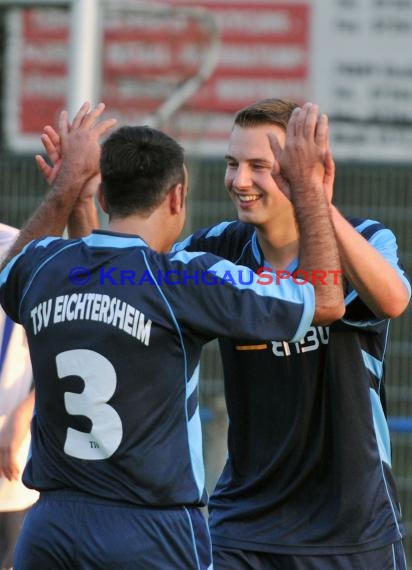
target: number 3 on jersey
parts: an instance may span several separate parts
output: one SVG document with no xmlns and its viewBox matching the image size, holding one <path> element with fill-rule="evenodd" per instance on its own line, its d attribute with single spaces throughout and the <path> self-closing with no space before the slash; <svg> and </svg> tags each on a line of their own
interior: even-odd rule
<svg viewBox="0 0 412 570">
<path fill-rule="evenodd" d="M 64 398 L 66 411 L 72 415 L 82 415 L 88 417 L 92 423 L 92 428 L 89 434 L 69 427 L 67 431 L 64 452 L 69 455 L 80 459 L 93 460 L 101 460 L 109 458 L 119 446 L 123 435 L 122 421 L 114 408 L 106 403 L 112 396 L 116 388 L 117 380 L 115 369 L 109 360 L 97 352 L 85 349 L 78 349 L 62 352 L 56 356 L 57 373 L 60 379 L 75 375 L 81 377 L 84 383 L 84 390 L 80 393 L 66 392 Z"/>
</svg>

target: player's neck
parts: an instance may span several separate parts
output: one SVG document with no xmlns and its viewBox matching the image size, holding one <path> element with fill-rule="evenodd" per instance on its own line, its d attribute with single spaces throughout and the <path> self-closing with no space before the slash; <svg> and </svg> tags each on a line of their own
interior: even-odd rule
<svg viewBox="0 0 412 570">
<path fill-rule="evenodd" d="M 297 229 L 295 223 L 284 226 L 273 225 L 270 227 L 260 228 L 256 228 L 258 242 L 260 246 L 265 260 L 275 269 L 285 269 L 292 261 L 298 257 L 299 251 L 299 238 Z"/>
<path fill-rule="evenodd" d="M 111 231 L 120 233 L 136 235 L 142 238 L 147 244 L 151 248 L 159 252 L 168 252 L 175 240 L 168 237 L 168 231 L 159 231 L 159 227 L 165 228 L 155 221 L 152 215 L 145 217 L 137 215 L 134 215 L 123 218 L 117 218 L 110 220 L 108 228 Z"/>
</svg>

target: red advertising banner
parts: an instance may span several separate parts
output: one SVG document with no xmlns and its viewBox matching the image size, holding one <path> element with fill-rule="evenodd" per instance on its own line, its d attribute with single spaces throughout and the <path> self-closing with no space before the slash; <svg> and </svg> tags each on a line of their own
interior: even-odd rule
<svg viewBox="0 0 412 570">
<path fill-rule="evenodd" d="M 186 6 L 198 6 L 210 11 L 218 25 L 221 46 L 216 67 L 210 76 L 170 119 L 166 129 L 182 141 L 195 143 L 191 148 L 200 152 L 221 152 L 220 143 L 227 138 L 234 112 L 252 101 L 269 97 L 289 97 L 299 100 L 305 100 L 309 93 L 310 5 L 308 0 L 300 2 L 254 1 L 247 2 L 202 0 L 197 2 L 168 1 L 169 15 L 162 17 L 161 10 L 149 11 L 122 9 L 121 4 L 108 14 L 103 13 L 103 35 L 101 100 L 105 101 L 109 112 L 118 116 L 121 123 L 142 121 L 152 113 L 186 81 L 196 74 L 210 46 L 210 34 L 199 19 L 181 16 L 179 12 Z M 9 147 L 30 151 L 38 148 L 39 133 L 45 124 L 55 121 L 58 111 L 67 105 L 69 36 L 70 16 L 68 10 L 33 8 L 9 13 L 7 59 L 5 115 Z M 177 16 L 170 19 L 171 5 Z"/>
</svg>

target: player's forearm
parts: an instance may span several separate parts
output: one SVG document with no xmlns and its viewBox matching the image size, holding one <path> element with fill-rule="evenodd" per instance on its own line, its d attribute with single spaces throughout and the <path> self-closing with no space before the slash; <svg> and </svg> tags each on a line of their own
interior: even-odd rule
<svg viewBox="0 0 412 570">
<path fill-rule="evenodd" d="M 99 220 L 96 206 L 94 200 L 91 198 L 86 201 L 82 201 L 80 204 L 76 204 L 69 216 L 67 227 L 69 237 L 74 238 L 87 236 L 95 229 L 99 229 Z"/>
<path fill-rule="evenodd" d="M 68 225 L 68 231 L 69 237 L 82 237 L 90 234 L 95 229 L 99 228 L 99 221 L 95 199 L 99 191 L 101 179 L 100 173 L 91 178 L 82 189 L 80 195 L 75 204 L 69 218 Z M 99 173 L 99 163 L 98 156 L 96 156 L 95 171 Z"/>
<path fill-rule="evenodd" d="M 23 432 L 26 425 L 26 431 L 28 431 L 30 426 L 30 422 L 32 418 L 33 414 L 35 399 L 35 392 L 33 388 L 28 395 L 18 406 L 15 411 L 17 417 L 17 421 L 21 424 Z"/>
<path fill-rule="evenodd" d="M 10 480 L 17 480 L 20 473 L 20 468 L 18 456 L 20 448 L 28 433 L 30 428 L 30 422 L 33 415 L 34 401 L 34 390 L 32 390 L 28 396 L 9 414 L 0 432 L 0 475 L 5 477 Z"/>
<path fill-rule="evenodd" d="M 321 183 L 315 180 L 300 188 L 292 189 L 292 201 L 294 205 L 296 219 L 299 227 L 300 239 L 299 269 L 311 276 L 315 291 L 316 307 L 313 323 L 324 325 L 339 319 L 344 313 L 344 302 L 340 259 L 328 204 Z"/>
<path fill-rule="evenodd" d="M 365 238 L 356 231 L 352 226 L 340 213 L 335 206 L 331 206 L 331 213 L 343 268 L 345 276 L 363 301 L 373 312 L 378 318 L 394 318 L 400 315 L 406 308 L 409 302 L 409 292 L 396 271 L 392 266 Z"/>
</svg>

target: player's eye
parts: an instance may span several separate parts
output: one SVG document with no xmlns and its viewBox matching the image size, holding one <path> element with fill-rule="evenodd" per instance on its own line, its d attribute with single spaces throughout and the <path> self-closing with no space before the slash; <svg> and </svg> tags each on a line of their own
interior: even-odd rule
<svg viewBox="0 0 412 570">
<path fill-rule="evenodd" d="M 271 168 L 268 166 L 270 165 L 259 163 L 252 165 L 253 170 L 258 170 L 258 171 L 267 169 Z"/>
</svg>

